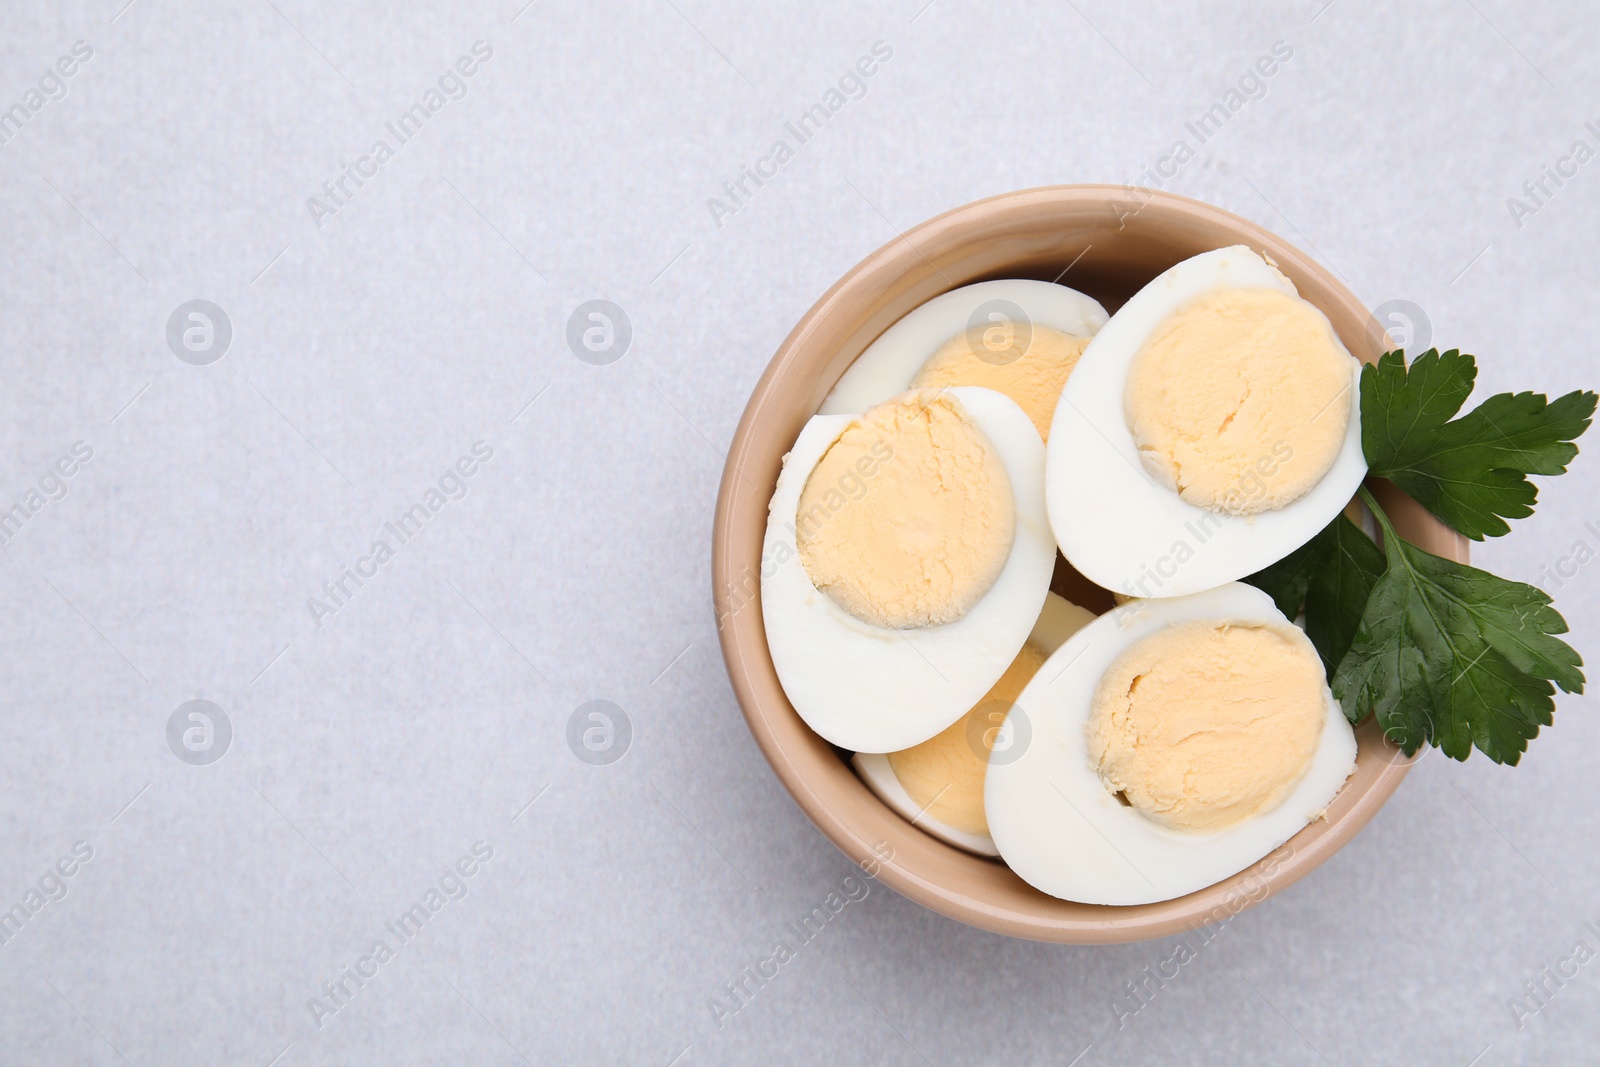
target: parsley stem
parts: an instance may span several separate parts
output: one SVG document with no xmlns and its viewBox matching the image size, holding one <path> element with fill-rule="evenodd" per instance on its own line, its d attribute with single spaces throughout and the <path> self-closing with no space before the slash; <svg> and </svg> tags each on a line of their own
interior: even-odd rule
<svg viewBox="0 0 1600 1067">
<path fill-rule="evenodd" d="M 1386 543 L 1391 539 L 1399 539 L 1388 517 L 1364 483 L 1358 487 L 1358 495 L 1372 512 L 1380 526 Z"/>
<path fill-rule="evenodd" d="M 1395 559 L 1402 565 L 1413 583 L 1421 583 L 1422 579 L 1408 554 L 1402 549 L 1406 542 L 1398 535 L 1385 512 L 1379 505 L 1364 482 L 1358 489 L 1358 495 L 1373 513 L 1379 524 L 1383 535 L 1382 545 L 1386 560 Z M 1436 618 L 1435 622 L 1443 633 L 1445 629 L 1444 622 Z"/>
</svg>

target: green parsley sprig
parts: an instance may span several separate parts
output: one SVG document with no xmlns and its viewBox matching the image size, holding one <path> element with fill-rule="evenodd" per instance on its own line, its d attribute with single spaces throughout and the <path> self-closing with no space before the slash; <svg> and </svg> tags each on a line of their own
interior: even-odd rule
<svg viewBox="0 0 1600 1067">
<path fill-rule="evenodd" d="M 1515 765 L 1538 730 L 1552 721 L 1554 688 L 1581 694 L 1584 683 L 1579 654 L 1558 637 L 1569 629 L 1545 592 L 1429 553 L 1403 540 L 1365 486 L 1359 492 L 1382 532 L 1381 548 L 1342 513 L 1306 545 L 1245 580 L 1264 590 L 1291 619 L 1304 609 L 1308 635 L 1324 661 L 1333 693 L 1353 723 L 1372 713 L 1390 741 L 1411 756 L 1426 742 L 1463 761 L 1475 746 L 1495 762 Z M 1472 355 L 1430 349 L 1407 366 L 1401 350 L 1362 368 L 1360 387 L 1362 443 L 1371 476 L 1388 479 L 1453 529 L 1474 540 L 1506 534 L 1509 520 L 1531 515 L 1538 491 L 1527 476 L 1564 474 L 1596 409 L 1596 393 L 1576 390 L 1551 402 L 1541 393 L 1499 393 L 1456 419 L 1475 382 L 1477 367 Z"/>
</svg>

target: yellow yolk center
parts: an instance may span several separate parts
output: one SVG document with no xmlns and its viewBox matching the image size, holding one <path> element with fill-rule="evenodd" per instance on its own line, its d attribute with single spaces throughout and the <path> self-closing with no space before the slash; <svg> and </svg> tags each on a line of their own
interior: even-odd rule
<svg viewBox="0 0 1600 1067">
<path fill-rule="evenodd" d="M 871 409 L 849 425 L 818 462 L 801 493 L 796 519 L 797 552 L 813 584 L 853 617 L 881 627 L 903 629 L 947 624 L 961 618 L 994 585 L 1010 553 L 1015 533 L 1015 506 L 1009 478 L 994 446 L 951 397 L 926 391 L 903 394 Z"/>
<path fill-rule="evenodd" d="M 1214 511 L 1244 515 L 1282 508 L 1310 491 L 1330 469 L 1342 446 L 1348 424 L 1354 365 L 1320 311 L 1297 296 L 1270 289 L 1216 288 L 1189 301 L 1167 316 L 1152 332 L 1129 369 L 1124 400 L 1126 419 L 1147 470 L 1191 504 Z"/>
<path fill-rule="evenodd" d="M 1216 831 L 1280 804 L 1305 774 L 1318 745 L 1327 712 L 1323 666 L 1308 640 L 1294 627 L 1197 621 L 1171 626 L 1136 643 L 1115 660 L 1096 688 L 1086 734 L 1090 759 L 1106 787 L 1148 818 L 1173 828 L 1195 831 Z"/>
<path fill-rule="evenodd" d="M 1001 392 L 1019 405 L 1032 421 L 1042 438 L 1048 439 L 1049 428 L 1062 388 L 1090 340 L 1033 324 L 1018 333 L 1009 323 L 987 327 L 975 327 L 950 339 L 931 356 L 911 383 L 913 388 L 964 386 L 978 386 Z"/>
</svg>

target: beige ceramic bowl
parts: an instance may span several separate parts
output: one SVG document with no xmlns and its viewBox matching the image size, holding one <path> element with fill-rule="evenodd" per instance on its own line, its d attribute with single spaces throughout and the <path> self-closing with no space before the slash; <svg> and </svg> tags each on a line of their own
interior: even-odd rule
<svg viewBox="0 0 1600 1067">
<path fill-rule="evenodd" d="M 715 515 L 712 575 L 721 642 L 730 679 L 753 735 L 784 786 L 830 841 L 896 891 L 938 912 L 989 931 L 1036 940 L 1072 943 L 1110 943 L 1165 936 L 1236 913 L 1298 880 L 1331 855 L 1369 821 L 1406 775 L 1408 765 L 1369 719 L 1357 729 L 1358 767 L 1326 814 L 1261 863 L 1217 885 L 1178 899 L 1131 907 L 1087 905 L 1058 900 L 1032 889 L 1000 862 L 970 855 L 921 832 L 880 801 L 853 773 L 846 757 L 808 729 L 785 698 L 767 648 L 759 599 L 759 574 L 767 509 L 784 454 L 845 369 L 889 324 L 936 295 L 973 282 L 1010 277 L 1058 280 L 1093 296 L 1113 311 L 1141 286 L 1183 258 L 1240 242 L 1268 256 L 1331 321 L 1351 353 L 1375 361 L 1386 340 L 1356 297 L 1307 255 L 1255 224 L 1204 203 L 1168 194 L 1105 185 L 1042 188 L 1006 194 L 964 206 L 919 225 L 871 254 L 833 286 L 794 327 L 755 388 L 728 452 Z M 1465 562 L 1466 542 L 1392 487 L 1375 486 L 1399 533 L 1429 551 Z"/>
</svg>

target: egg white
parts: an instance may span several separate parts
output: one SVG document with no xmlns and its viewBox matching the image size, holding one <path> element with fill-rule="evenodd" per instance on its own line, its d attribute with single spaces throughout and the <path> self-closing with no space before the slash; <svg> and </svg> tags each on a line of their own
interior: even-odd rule
<svg viewBox="0 0 1600 1067">
<path fill-rule="evenodd" d="M 1099 618 L 1058 648 L 1022 693 L 1001 731 L 1002 742 L 1019 713 L 1026 716 L 1031 739 L 1022 754 L 1009 763 L 992 763 L 986 777 L 985 806 L 992 839 L 1009 867 L 1032 886 L 1058 898 L 1092 904 L 1133 905 L 1176 898 L 1217 883 L 1260 860 L 1325 811 L 1355 767 L 1356 744 L 1351 726 L 1331 694 L 1325 691 L 1326 717 L 1320 741 L 1304 777 L 1280 805 L 1217 832 L 1182 831 L 1158 824 L 1118 800 L 1102 783 L 1087 750 L 1086 731 L 1096 685 L 1115 659 L 1133 644 L 1171 625 L 1193 620 L 1286 624 L 1269 597 L 1253 587 L 1235 583 L 1182 598 L 1134 601 Z"/>
<path fill-rule="evenodd" d="M 1118 311 L 1090 343 L 1065 386 L 1052 420 L 1047 453 L 1047 497 L 1052 528 L 1064 556 L 1087 579 L 1113 591 L 1148 597 L 1182 596 L 1239 579 L 1283 558 L 1326 526 L 1354 495 L 1367 471 L 1360 435 L 1359 363 L 1351 358 L 1348 428 L 1333 465 L 1307 494 L 1283 508 L 1250 516 L 1221 514 L 1190 504 L 1146 471 L 1124 413 L 1124 392 L 1130 365 L 1152 331 L 1181 304 L 1214 288 L 1267 288 L 1298 296 L 1291 281 L 1249 248 L 1233 246 L 1195 256 L 1172 267 L 1143 288 Z"/>
<path fill-rule="evenodd" d="M 935 818 L 913 800 L 893 770 L 887 753 L 856 753 L 853 758 L 853 763 L 860 777 L 877 796 L 908 821 L 941 840 L 979 855 L 994 857 L 999 854 L 990 835 L 974 833 L 953 827 Z M 1093 614 L 1053 593 L 1048 593 L 1040 614 L 1027 639 L 1048 655 L 1094 618 Z"/>
<path fill-rule="evenodd" d="M 806 424 L 784 462 L 771 503 L 763 553 L 761 601 L 768 644 L 778 676 L 792 705 L 811 729 L 835 745 L 854 751 L 882 753 L 908 748 L 943 730 L 978 702 L 1009 665 L 1028 636 L 1048 591 L 1056 552 L 1044 510 L 1043 445 L 1028 416 L 1009 397 L 984 388 L 958 387 L 945 390 L 993 445 L 1009 479 L 1016 510 L 1013 546 L 994 584 L 963 617 L 945 625 L 901 630 L 880 627 L 851 616 L 813 584 L 795 549 L 794 529 L 801 491 L 821 457 L 855 417 L 847 415 L 818 415 Z"/>
<path fill-rule="evenodd" d="M 845 372 L 818 410 L 823 414 L 859 412 L 907 389 L 926 361 L 945 343 L 969 328 L 971 316 L 988 300 L 1007 300 L 1019 306 L 1032 322 L 1076 337 L 1093 337 L 1107 321 L 1108 315 L 1098 301 L 1066 286 L 1037 280 L 1005 279 L 972 284 L 944 293 L 907 313 L 870 344 Z"/>
</svg>

